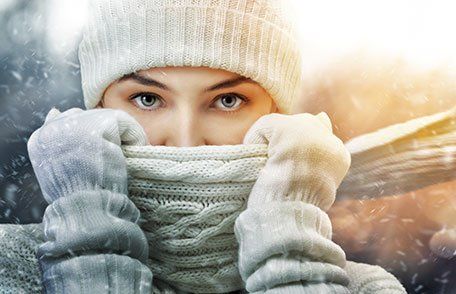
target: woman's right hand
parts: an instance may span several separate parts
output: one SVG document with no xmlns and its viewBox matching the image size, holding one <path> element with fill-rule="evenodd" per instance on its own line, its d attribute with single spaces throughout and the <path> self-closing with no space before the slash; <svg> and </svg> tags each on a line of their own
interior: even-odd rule
<svg viewBox="0 0 456 294">
<path fill-rule="evenodd" d="M 59 198 L 81 190 L 108 190 L 120 193 L 127 194 L 127 177 L 126 162 L 120 147 L 121 142 L 130 145 L 146 145 L 148 139 L 143 129 L 135 119 L 127 113 L 121 110 L 111 109 L 99 109 L 83 110 L 79 108 L 72 108 L 61 113 L 54 107 L 48 114 L 43 125 L 32 134 L 27 145 L 29 156 L 44 197 L 49 204 Z"/>
<path fill-rule="evenodd" d="M 31 135 L 27 145 L 30 158 L 44 197 L 49 204 L 43 216 L 44 232 L 44 242 L 35 250 L 42 275 L 42 283 L 46 293 L 106 293 L 110 292 L 123 293 L 151 293 L 153 274 L 147 266 L 149 250 L 147 239 L 139 225 L 140 211 L 128 197 L 128 190 L 126 160 L 120 147 L 121 143 L 145 145 L 147 141 L 143 128 L 125 111 L 110 109 L 99 109 L 83 110 L 76 107 L 61 113 L 57 110 L 50 110 L 44 124 Z"/>
</svg>

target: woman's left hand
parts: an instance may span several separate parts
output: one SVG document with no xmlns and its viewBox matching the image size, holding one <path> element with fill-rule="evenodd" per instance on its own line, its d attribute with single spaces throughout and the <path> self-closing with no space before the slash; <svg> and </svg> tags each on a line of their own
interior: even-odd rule
<svg viewBox="0 0 456 294">
<path fill-rule="evenodd" d="M 340 139 L 333 134 L 330 118 L 323 112 L 316 115 L 308 113 L 303 113 L 291 115 L 272 113 L 259 118 L 246 133 L 243 144 L 268 144 L 268 159 L 253 188 L 252 195 L 261 195 L 261 199 L 248 198 L 248 206 L 271 201 L 303 201 L 317 206 L 325 211 L 333 204 L 337 188 L 348 171 L 351 160 L 350 154 Z"/>
<path fill-rule="evenodd" d="M 330 219 L 325 212 L 334 202 L 336 189 L 347 172 L 351 161 L 350 155 L 341 140 L 332 133 L 331 122 L 325 113 L 314 115 L 307 113 L 288 115 L 273 113 L 264 116 L 257 120 L 248 131 L 244 139 L 243 144 L 268 144 L 268 158 L 264 167 L 260 172 L 249 195 L 246 208 L 236 220 L 234 230 L 239 246 L 239 254 L 238 263 L 239 271 L 248 291 L 261 293 L 268 289 L 272 292 L 325 292 L 349 293 L 348 287 L 349 278 L 344 269 L 346 262 L 345 254 L 341 247 L 331 241 L 332 232 Z"/>
</svg>

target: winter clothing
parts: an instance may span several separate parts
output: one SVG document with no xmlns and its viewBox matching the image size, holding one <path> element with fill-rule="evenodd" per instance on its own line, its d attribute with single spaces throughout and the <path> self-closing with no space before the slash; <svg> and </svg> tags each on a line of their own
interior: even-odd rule
<svg viewBox="0 0 456 294">
<path fill-rule="evenodd" d="M 341 143 L 332 135 L 330 122 L 323 116 L 284 116 L 280 124 L 263 119 L 252 130 L 252 143 L 260 139 L 268 148 L 244 144 L 235 146 L 204 146 L 186 149 L 144 145 L 145 135 L 140 127 L 125 114 L 109 109 L 93 109 L 110 83 L 126 74 L 154 67 L 177 66 L 204 66 L 223 69 L 251 78 L 265 88 L 274 100 L 282 113 L 289 113 L 301 88 L 301 56 L 292 26 L 280 9 L 285 2 L 266 0 L 100 0 L 90 2 L 90 15 L 79 50 L 84 101 L 88 111 L 72 109 L 62 113 L 52 112 L 43 126 L 32 134 L 28 144 L 29 155 L 48 204 L 42 225 L 0 225 L 1 240 L 9 251 L 0 253 L 2 266 L 8 270 L 22 264 L 33 282 L 23 285 L 27 291 L 36 286 L 36 277 L 42 275 L 44 291 L 50 293 L 174 293 L 198 292 L 217 293 L 244 289 L 254 293 L 374 293 L 373 289 L 390 293 L 406 293 L 395 277 L 379 267 L 346 262 L 343 250 L 331 241 L 331 224 L 325 211 L 333 203 L 335 190 L 348 169 L 349 158 Z M 13 249 L 17 232 L 29 243 L 26 263 Z M 9 291 L 6 280 L 0 278 L 0 290 Z M 121 141 L 131 146 L 125 147 L 127 159 L 122 156 Z M 306 173 L 289 166 L 290 158 Z M 15 285 L 21 283 L 19 274 L 13 277 Z M 277 178 L 271 178 L 268 172 L 277 172 Z M 30 258 L 34 251 L 39 262 Z M 127 169 L 132 178 L 127 182 Z"/>
<path fill-rule="evenodd" d="M 351 270 L 352 276 L 348 275 L 348 267 L 360 268 L 355 264 L 347 264 L 343 250 L 331 241 L 331 224 L 325 211 L 332 203 L 334 190 L 330 186 L 337 186 L 349 165 L 348 155 L 331 131 L 330 121 L 323 115 L 300 114 L 295 116 L 271 114 L 256 122 L 249 131 L 245 143 L 257 143 L 258 137 L 270 140 L 265 144 L 186 147 L 141 146 L 142 139 L 130 140 L 138 146 L 124 146 L 126 161 L 121 160 L 116 146 L 124 133 L 141 134 L 134 123 L 124 129 L 127 118 L 111 113 L 123 128 L 106 128 L 101 124 L 101 131 L 93 136 L 83 137 L 89 141 L 108 141 L 113 134 L 117 139 L 104 151 L 102 160 L 89 163 L 70 159 L 78 152 L 77 144 L 66 144 L 71 139 L 54 129 L 72 127 L 76 133 L 85 128 L 90 116 L 94 121 L 116 110 L 98 109 L 79 112 L 74 109 L 49 117 L 44 127 L 37 130 L 29 141 L 29 151 L 33 166 L 39 171 L 46 168 L 53 174 L 50 178 L 42 177 L 39 184 L 45 187 L 54 187 L 65 196 L 52 200 L 44 215 L 44 241 L 36 249 L 44 279 L 43 285 L 48 293 L 70 292 L 75 293 L 118 291 L 125 293 L 159 293 L 167 289 L 178 292 L 221 293 L 245 289 L 250 292 L 295 293 L 358 293 L 372 289 L 388 289 L 389 293 L 405 293 L 399 282 L 390 274 L 378 267 L 372 267 L 372 275 L 366 276 L 363 271 Z M 295 168 L 289 169 L 280 154 L 292 157 L 303 168 L 319 157 L 332 164 L 307 171 L 313 176 L 301 182 L 304 187 L 294 180 Z M 59 168 L 60 162 L 70 163 L 88 172 L 87 180 L 104 179 L 103 185 L 79 185 L 77 190 L 71 180 L 79 175 L 69 175 L 66 168 Z M 283 171 L 275 183 L 280 186 L 268 201 L 262 203 L 257 201 L 270 190 L 265 190 L 268 177 L 263 171 L 267 170 L 272 158 L 275 163 L 274 169 Z M 123 187 L 125 171 L 122 162 L 126 162 L 130 177 L 127 195 L 109 188 L 114 186 L 110 178 L 118 180 L 117 187 Z M 109 159 L 120 162 L 113 175 L 105 177 L 94 168 L 108 163 Z M 64 159 L 53 162 L 39 156 L 45 146 L 55 157 Z M 299 129 L 293 144 L 286 140 L 280 140 L 293 129 Z M 313 141 L 318 142 L 334 142 L 334 150 L 321 144 L 306 145 Z M 330 200 L 319 202 L 314 196 L 316 192 Z M 139 224 L 144 235 L 137 233 Z M 249 197 L 256 201 L 246 204 Z M 300 199 L 297 191 L 303 191 Z M 139 223 L 139 208 L 142 218 Z"/>
<path fill-rule="evenodd" d="M 325 113 L 314 115 L 307 113 L 288 115 L 274 113 L 263 116 L 254 123 L 245 136 L 243 144 L 268 144 L 268 159 L 253 187 L 248 199 L 247 209 L 240 215 L 235 224 L 235 232 L 240 245 L 239 254 L 239 270 L 249 292 L 257 292 L 272 289 L 283 291 L 285 286 L 300 281 L 307 282 L 302 286 L 305 293 L 319 292 L 330 293 L 350 293 L 346 287 L 350 281 L 343 268 L 346 262 L 344 250 L 331 241 L 332 235 L 331 223 L 325 211 L 331 207 L 335 198 L 335 191 L 350 167 L 350 155 L 341 140 L 333 135 L 330 120 Z M 290 288 L 298 289 L 296 285 Z"/>
<path fill-rule="evenodd" d="M 238 216 L 246 207 L 246 201 L 259 172 L 263 167 L 267 159 L 267 146 L 258 144 L 250 145 L 237 145 L 185 147 L 151 146 L 125 146 L 124 150 L 129 170 L 129 197 L 140 210 L 143 221 L 141 226 L 149 240 L 149 266 L 154 276 L 154 282 L 160 280 L 179 289 L 196 293 L 225 293 L 243 288 L 243 283 L 237 265 L 239 246 L 234 234 L 234 223 Z"/>
<path fill-rule="evenodd" d="M 293 100 L 298 97 L 301 90 L 302 66 L 299 44 L 293 23 L 284 11 L 290 4 L 283 0 L 147 0 L 97 0 L 90 2 L 89 17 L 79 49 L 79 58 L 81 66 L 81 75 L 85 106 L 89 109 L 94 108 L 102 97 L 105 90 L 112 82 L 126 74 L 155 67 L 178 66 L 203 66 L 230 71 L 252 79 L 260 84 L 271 96 L 282 113 L 289 113 L 292 108 Z"/>
<path fill-rule="evenodd" d="M 120 146 L 122 141 L 126 144 L 144 145 L 148 142 L 144 130 L 135 119 L 122 110 L 108 109 L 94 109 L 86 111 L 78 108 L 73 108 L 61 113 L 53 109 L 47 116 L 44 125 L 32 134 L 27 144 L 29 156 L 44 197 L 49 204 L 43 216 L 45 242 L 39 246 L 36 254 L 43 276 L 43 284 L 47 293 L 101 293 L 108 287 L 123 293 L 150 293 L 152 275 L 146 264 L 148 256 L 148 244 L 143 232 L 137 223 L 141 214 L 128 197 L 126 163 Z M 90 273 L 90 278 L 95 283 L 86 283 L 80 282 L 88 278 L 83 273 Z"/>
<path fill-rule="evenodd" d="M 44 242 L 43 223 L 22 225 L 16 224 L 0 224 L 0 293 L 9 294 L 25 293 L 30 294 L 39 293 L 43 293 L 43 288 L 41 284 L 41 274 L 37 260 L 34 255 L 39 245 Z M 371 294 L 372 293 L 395 293 L 393 289 L 398 289 L 400 286 L 393 276 L 381 267 L 347 261 L 346 265 L 344 269 L 347 273 L 350 279 L 349 288 L 351 293 Z M 83 276 L 86 273 L 81 269 L 77 272 L 82 275 L 74 280 L 90 288 L 90 289 L 83 293 L 100 293 L 115 292 L 115 288 L 106 288 L 105 291 L 99 292 L 91 291 L 98 286 L 91 282 L 91 277 Z M 164 294 L 183 293 L 162 282 L 158 279 L 154 279 L 154 286 L 151 293 Z M 125 263 L 114 263 L 110 262 L 109 276 L 106 276 L 106 282 L 120 272 Z M 109 255 L 105 255 L 101 258 L 89 259 L 92 266 L 98 263 L 105 263 L 109 262 Z M 106 269 L 101 272 L 106 274 Z M 79 292 L 67 292 L 66 293 L 77 293 Z M 122 293 L 132 293 L 127 291 Z M 242 290 L 238 293 L 244 293 Z M 287 294 L 292 292 L 286 291 Z"/>
<path fill-rule="evenodd" d="M 42 223 L 36 224 L 28 224 L 24 225 L 14 224 L 0 224 L 0 293 L 4 294 L 29 293 L 42 293 L 42 276 L 38 265 L 38 261 L 36 257 L 36 251 L 39 245 L 44 242 L 43 227 Z"/>
</svg>

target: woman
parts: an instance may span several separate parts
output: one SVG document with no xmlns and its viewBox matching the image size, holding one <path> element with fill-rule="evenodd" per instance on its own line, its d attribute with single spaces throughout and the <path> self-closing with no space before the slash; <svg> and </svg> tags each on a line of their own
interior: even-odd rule
<svg viewBox="0 0 456 294">
<path fill-rule="evenodd" d="M 74 108 L 61 113 L 54 109 L 49 113 L 43 126 L 32 134 L 28 144 L 30 158 L 44 196 L 49 203 L 43 219 L 43 235 L 30 250 L 36 250 L 44 291 L 50 293 L 102 293 L 110 291 L 118 293 L 190 293 L 268 292 L 275 293 L 372 293 L 376 292 L 405 293 L 399 281 L 379 267 L 346 262 L 343 250 L 331 240 L 331 225 L 326 212 L 334 201 L 335 190 L 348 170 L 350 157 L 342 142 L 332 134 L 331 124 L 327 115 L 291 114 L 293 99 L 299 96 L 301 73 L 300 53 L 291 28 L 276 1 L 222 0 L 218 1 L 190 0 L 182 1 L 108 0 L 92 2 L 91 13 L 79 50 L 85 110 Z M 257 176 L 243 210 L 239 212 L 230 233 L 235 235 L 239 247 L 224 250 L 239 252 L 238 260 L 210 259 L 197 261 L 197 265 L 187 266 L 180 261 L 190 256 L 153 256 L 163 262 L 159 267 L 148 259 L 165 246 L 152 230 L 146 234 L 140 225 L 140 211 L 129 198 L 126 162 L 121 148 L 122 144 L 139 147 L 149 145 L 171 148 L 176 164 L 193 152 L 203 161 L 203 166 L 211 166 L 213 153 L 223 157 L 223 151 L 232 152 L 234 158 L 250 145 L 267 145 L 267 160 Z M 246 166 L 235 165 L 236 172 L 249 171 L 251 161 L 245 161 Z M 199 275 L 206 267 L 215 268 L 216 276 Z M 224 173 L 212 168 L 204 177 L 214 178 L 212 171 L 218 172 L 217 180 L 223 179 Z M 163 168 L 169 177 L 181 171 Z M 187 270 L 174 276 L 176 264 Z M 13 228 L 3 230 L 10 240 Z M 200 249 L 209 250 L 203 241 Z M 40 227 L 33 227 L 33 232 L 39 232 Z"/>
</svg>

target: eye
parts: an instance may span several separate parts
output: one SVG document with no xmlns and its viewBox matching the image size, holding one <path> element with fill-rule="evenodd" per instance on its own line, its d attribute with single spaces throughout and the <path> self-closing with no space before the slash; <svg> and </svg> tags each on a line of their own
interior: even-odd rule
<svg viewBox="0 0 456 294">
<path fill-rule="evenodd" d="M 215 103 L 219 108 L 230 109 L 237 109 L 242 103 L 246 103 L 247 99 L 237 94 L 233 93 L 226 93 L 228 94 L 223 94 L 218 96 Z M 221 103 L 221 107 L 219 106 Z M 233 110 L 229 110 L 227 111 L 231 111 Z"/>
<path fill-rule="evenodd" d="M 151 93 L 138 93 L 128 99 L 135 101 L 133 102 L 140 108 L 146 110 L 153 110 L 160 107 L 160 106 L 161 105 L 157 106 L 157 101 L 162 101 L 162 100 L 159 95 L 158 95 Z"/>
</svg>

